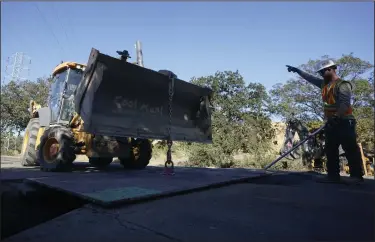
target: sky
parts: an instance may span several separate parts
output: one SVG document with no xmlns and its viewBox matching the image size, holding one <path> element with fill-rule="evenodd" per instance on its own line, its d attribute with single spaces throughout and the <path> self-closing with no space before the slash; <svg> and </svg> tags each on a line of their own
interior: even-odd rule
<svg viewBox="0 0 375 242">
<path fill-rule="evenodd" d="M 38 77 L 49 76 L 56 65 L 63 61 L 87 62 L 91 48 L 96 48 L 102 53 L 117 57 L 116 51 L 127 49 L 132 57 L 131 62 L 136 60 L 134 45 L 137 40 L 142 41 L 145 67 L 156 70 L 168 69 L 177 74 L 179 78 L 187 81 L 191 78 L 214 74 L 217 71 L 238 70 L 247 82 L 261 82 L 268 90 L 277 83 L 286 81 L 295 75 L 287 72 L 285 65 L 298 65 L 306 63 L 310 59 L 317 59 L 325 54 L 338 59 L 341 55 L 353 52 L 355 56 L 374 63 L 374 3 L 368 2 L 207 2 L 30 2 L 1 2 L 1 69 L 2 81 L 6 73 L 5 69 L 6 59 L 18 52 L 24 52 L 31 61 L 29 74 L 23 70 L 23 76 L 35 81 Z"/>
</svg>

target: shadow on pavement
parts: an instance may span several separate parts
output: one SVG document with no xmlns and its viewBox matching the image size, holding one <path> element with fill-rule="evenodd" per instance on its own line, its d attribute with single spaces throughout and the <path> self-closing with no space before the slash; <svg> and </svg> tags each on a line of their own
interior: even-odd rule
<svg viewBox="0 0 375 242">
<path fill-rule="evenodd" d="M 107 209 L 103 214 L 95 212 L 87 205 L 80 208 L 81 204 L 74 202 L 65 202 L 67 198 L 38 201 L 39 207 L 26 206 L 24 201 L 13 202 L 8 192 L 8 197 L 2 196 L 2 201 L 8 201 L 2 204 L 3 211 L 8 211 L 7 218 L 10 222 L 2 228 L 13 234 L 41 223 L 75 208 L 79 208 L 71 213 L 15 236 L 13 241 L 25 241 L 27 237 L 31 241 L 52 241 L 54 235 L 50 233 L 44 233 L 46 237 L 42 239 L 37 236 L 44 231 L 59 231 L 63 228 L 71 232 L 60 234 L 60 241 L 75 241 L 77 234 L 88 240 L 96 238 L 103 238 L 114 241 L 122 233 L 122 242 L 132 235 L 125 233 L 123 224 L 137 224 L 143 228 L 184 241 L 214 240 L 219 241 L 246 241 L 250 238 L 255 241 L 342 241 L 346 240 L 365 241 L 371 241 L 374 237 L 374 200 L 375 185 L 374 180 L 367 179 L 362 186 L 349 186 L 341 184 L 319 184 L 314 181 L 320 174 L 308 172 L 279 172 L 272 175 L 241 184 L 228 186 L 129 206 L 119 207 L 113 217 Z M 92 172 L 91 165 L 87 164 L 76 164 L 75 172 Z M 109 167 L 109 171 L 124 171 L 121 167 L 114 164 Z M 156 233 L 149 236 L 147 240 L 152 240 L 156 237 Z M 105 228 L 106 222 L 111 223 L 109 228 Z M 141 241 L 141 235 L 133 240 Z M 31 168 L 33 173 L 38 168 Z M 61 201 L 68 205 L 65 208 Z M 214 169 L 198 169 L 204 171 Z M 2 225 L 6 224 L 2 217 Z M 73 221 L 79 221 L 79 225 Z"/>
<path fill-rule="evenodd" d="M 262 179 L 254 180 L 251 184 L 257 184 L 279 186 L 285 186 L 307 188 L 318 187 L 320 188 L 344 191 L 362 192 L 375 195 L 375 180 L 371 178 L 365 178 L 365 182 L 359 185 L 337 184 L 331 184 L 317 183 L 316 179 L 323 176 L 322 174 L 315 172 L 275 172 L 272 176 Z M 348 181 L 350 178 L 346 176 L 342 176 L 341 178 L 343 182 Z"/>
</svg>

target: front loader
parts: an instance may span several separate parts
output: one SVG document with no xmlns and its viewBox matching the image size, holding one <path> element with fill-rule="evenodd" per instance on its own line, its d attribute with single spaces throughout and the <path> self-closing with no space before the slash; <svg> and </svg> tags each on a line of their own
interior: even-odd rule
<svg viewBox="0 0 375 242">
<path fill-rule="evenodd" d="M 33 166 L 40 165 L 41 169 L 47 171 L 56 171 L 69 170 L 77 155 L 86 155 L 92 165 L 103 167 L 109 165 L 116 156 L 125 168 L 134 169 L 143 169 L 148 165 L 152 155 L 152 139 L 167 140 L 170 148 L 172 140 L 205 143 L 212 143 L 210 98 L 212 94 L 211 89 L 202 87 L 180 80 L 173 72 L 166 70 L 155 71 L 144 67 L 140 42 L 137 42 L 137 63 L 131 63 L 126 60 L 131 57 L 127 51 L 117 52 L 121 58 L 115 58 L 101 53 L 93 47 L 86 65 L 73 62 L 64 62 L 57 66 L 52 73 L 53 80 L 49 94 L 48 107 L 42 107 L 33 101 L 29 102 L 31 118 L 25 132 L 21 156 L 21 163 L 25 166 Z"/>
</svg>

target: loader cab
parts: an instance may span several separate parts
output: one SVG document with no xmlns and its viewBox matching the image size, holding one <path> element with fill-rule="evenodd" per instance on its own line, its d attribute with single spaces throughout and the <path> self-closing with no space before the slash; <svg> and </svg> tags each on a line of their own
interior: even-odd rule
<svg viewBox="0 0 375 242">
<path fill-rule="evenodd" d="M 49 96 L 49 106 L 51 110 L 51 123 L 59 123 L 68 124 L 73 115 L 74 111 L 74 93 L 78 86 L 83 76 L 85 65 L 80 64 L 73 62 L 64 62 L 57 66 L 53 72 L 52 76 L 53 80 L 50 91 Z"/>
</svg>

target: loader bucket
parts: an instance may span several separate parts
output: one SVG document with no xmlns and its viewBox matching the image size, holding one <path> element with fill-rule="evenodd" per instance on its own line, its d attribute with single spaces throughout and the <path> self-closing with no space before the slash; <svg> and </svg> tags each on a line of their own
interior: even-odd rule
<svg viewBox="0 0 375 242">
<path fill-rule="evenodd" d="M 203 143 L 212 143 L 211 122 L 211 110 L 209 102 L 212 91 L 208 89 L 178 79 L 174 80 L 174 92 L 172 102 L 171 123 L 170 127 L 169 92 L 171 80 L 167 75 L 102 54 L 97 49 L 92 49 L 84 75 L 81 82 L 76 91 L 75 100 L 75 109 L 84 121 L 84 131 L 94 134 L 118 137 L 129 137 L 153 139 L 168 139 L 168 128 L 171 127 L 171 139 L 177 141 L 183 141 Z"/>
</svg>

